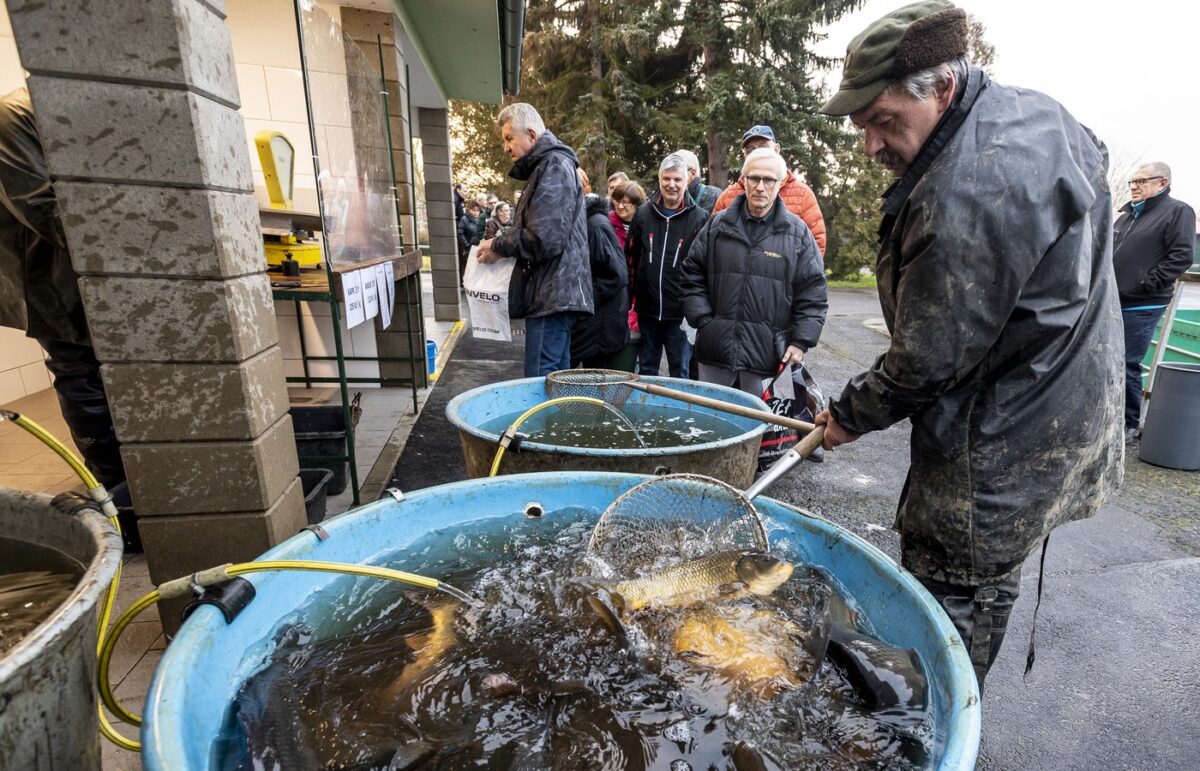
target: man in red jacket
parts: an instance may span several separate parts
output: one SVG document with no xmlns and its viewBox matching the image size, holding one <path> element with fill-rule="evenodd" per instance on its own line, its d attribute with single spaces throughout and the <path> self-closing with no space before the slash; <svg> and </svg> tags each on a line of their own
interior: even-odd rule
<svg viewBox="0 0 1200 771">
<path fill-rule="evenodd" d="M 811 231 L 820 253 L 823 257 L 826 243 L 826 229 L 822 213 L 813 191 L 790 170 L 786 179 L 780 188 L 779 194 L 788 210 L 804 221 Z M 769 148 L 781 154 L 781 148 L 769 126 L 755 125 L 743 135 L 741 147 L 743 156 L 747 156 L 753 151 L 760 148 Z M 736 180 L 723 191 L 712 210 L 714 215 L 728 207 L 737 197 L 745 192 L 741 180 Z"/>
</svg>

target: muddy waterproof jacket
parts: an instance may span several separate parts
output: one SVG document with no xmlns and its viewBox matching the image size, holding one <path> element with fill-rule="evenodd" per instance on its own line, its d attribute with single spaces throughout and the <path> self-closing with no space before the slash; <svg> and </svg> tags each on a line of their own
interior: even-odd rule
<svg viewBox="0 0 1200 771">
<path fill-rule="evenodd" d="M 586 197 L 588 218 L 587 222 L 590 262 L 593 285 L 594 315 L 580 317 L 572 327 L 571 344 L 571 363 L 618 351 L 626 345 L 629 336 L 628 315 L 630 305 L 626 259 L 609 219 L 606 200 L 594 194 Z"/>
<path fill-rule="evenodd" d="M 508 175 L 526 184 L 512 218 L 512 226 L 493 241 L 491 248 L 502 256 L 515 258 L 517 262 L 510 285 L 510 314 L 513 318 L 540 317 L 559 312 L 592 313 L 593 305 L 583 192 L 576 175 L 577 158 L 572 149 L 561 143 L 549 130 L 541 135 L 527 154 L 517 161 Z"/>
<path fill-rule="evenodd" d="M 972 67 L 963 92 L 902 178 L 885 195 L 877 270 L 880 300 L 892 343 L 871 369 L 853 378 L 831 409 L 839 423 L 856 434 L 880 430 L 908 417 L 912 422 L 911 463 L 896 522 L 905 543 L 906 567 L 919 576 L 974 587 L 1014 570 L 1057 524 L 1091 516 L 1121 478 L 1123 454 L 1123 334 L 1111 262 L 1111 198 L 1106 184 L 1107 154 L 1103 145 L 1059 104 L 1041 93 L 992 83 L 982 71 Z"/>
<path fill-rule="evenodd" d="M 637 312 L 640 317 L 658 320 L 680 321 L 685 317 L 680 299 L 682 267 L 693 241 L 708 219 L 708 213 L 698 206 L 689 194 L 685 193 L 683 207 L 676 211 L 664 210 L 659 194 L 639 208 L 629 224 L 625 247 L 630 267 L 630 276 Z"/>
<path fill-rule="evenodd" d="M 729 208 L 715 215 L 694 241 L 683 269 L 682 300 L 688 322 L 699 330 L 692 355 L 700 362 L 736 370 L 774 376 L 787 345 L 796 345 L 807 351 L 817 344 L 826 318 L 826 281 L 819 252 L 807 226 L 778 200 L 766 220 L 766 226 L 759 238 L 752 238 L 747 231 L 746 197 L 740 195 Z"/>
<path fill-rule="evenodd" d="M 71 263 L 55 197 L 35 123 L 28 89 L 21 88 L 0 99 L 0 326 L 25 330 L 29 337 L 81 344 L 89 344 L 89 335 L 75 272 Z"/>
</svg>

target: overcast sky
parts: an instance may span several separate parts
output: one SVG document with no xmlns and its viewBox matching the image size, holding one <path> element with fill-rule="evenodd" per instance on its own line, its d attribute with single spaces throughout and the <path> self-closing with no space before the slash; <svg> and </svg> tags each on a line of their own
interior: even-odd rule
<svg viewBox="0 0 1200 771">
<path fill-rule="evenodd" d="M 1166 161 L 1173 173 L 1172 195 L 1200 209 L 1200 98 L 1200 3 L 1177 0 L 1088 0 L 959 0 L 957 4 L 986 24 L 986 38 L 997 50 L 992 72 L 999 82 L 1035 89 L 1054 97 L 1107 144 L 1114 164 L 1153 160 Z M 862 8 L 830 26 L 818 52 L 841 59 L 850 40 L 874 20 L 906 4 L 903 0 L 868 0 Z M 829 84 L 835 87 L 841 67 Z"/>
</svg>

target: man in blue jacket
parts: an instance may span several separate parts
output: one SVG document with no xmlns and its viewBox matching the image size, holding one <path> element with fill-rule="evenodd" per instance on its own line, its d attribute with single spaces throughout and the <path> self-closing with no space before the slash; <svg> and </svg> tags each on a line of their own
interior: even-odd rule
<svg viewBox="0 0 1200 771">
<path fill-rule="evenodd" d="M 1139 427 L 1142 401 L 1142 378 L 1141 365 L 1156 327 L 1170 301 L 1175 281 L 1192 265 L 1195 243 L 1195 213 L 1189 205 L 1170 196 L 1171 170 L 1165 163 L 1155 162 L 1140 166 L 1129 181 L 1131 201 L 1124 206 L 1113 228 L 1114 253 L 1113 262 L 1122 313 L 1125 341 L 1125 441 L 1135 439 Z"/>
</svg>

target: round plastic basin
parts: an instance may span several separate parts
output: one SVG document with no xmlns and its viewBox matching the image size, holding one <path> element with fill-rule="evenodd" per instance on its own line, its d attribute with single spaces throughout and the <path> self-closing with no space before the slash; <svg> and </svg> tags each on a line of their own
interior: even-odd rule
<svg viewBox="0 0 1200 771">
<path fill-rule="evenodd" d="M 754 501 L 766 520 L 772 541 L 784 538 L 806 560 L 828 571 L 851 593 L 880 638 L 893 645 L 918 651 L 929 679 L 930 709 L 936 731 L 930 769 L 973 769 L 980 736 L 980 703 L 975 677 L 960 638 L 944 613 L 918 582 L 877 549 L 851 533 L 769 498 Z M 203 606 L 183 625 L 158 666 L 147 697 L 142 735 L 144 768 L 154 771 L 209 768 L 212 749 L 225 716 L 241 684 L 264 665 L 270 655 L 276 629 L 316 591 L 344 578 L 334 575 L 298 572 L 252 574 L 258 597 L 229 625 L 215 607 Z M 597 517 L 612 500 L 647 477 L 637 475 L 585 472 L 515 475 L 456 483 L 415 491 L 399 502 L 386 498 L 322 523 L 330 537 L 323 542 L 310 532 L 294 536 L 259 559 L 302 559 L 376 563 L 434 530 L 499 517 L 520 517 L 527 503 L 537 501 L 552 519 L 556 510 L 581 507 L 594 509 Z"/>
<path fill-rule="evenodd" d="M 746 488 L 753 482 L 759 445 L 765 426 L 761 421 L 634 390 L 626 403 L 652 408 L 661 407 L 721 418 L 734 426 L 738 433 L 712 441 L 683 446 L 624 449 L 600 449 L 569 447 L 528 441 L 521 444 L 520 452 L 506 451 L 499 473 L 508 474 L 565 470 L 606 471 L 648 474 L 665 473 L 697 473 L 720 479 L 740 489 Z M 483 428 L 498 418 L 523 411 L 548 400 L 543 378 L 529 378 L 486 385 L 460 394 L 447 404 L 447 418 L 459 431 L 469 478 L 487 477 L 498 448 L 499 434 Z M 767 412 L 766 404 L 756 396 L 732 388 L 674 378 L 644 377 L 643 381 Z"/>
</svg>

